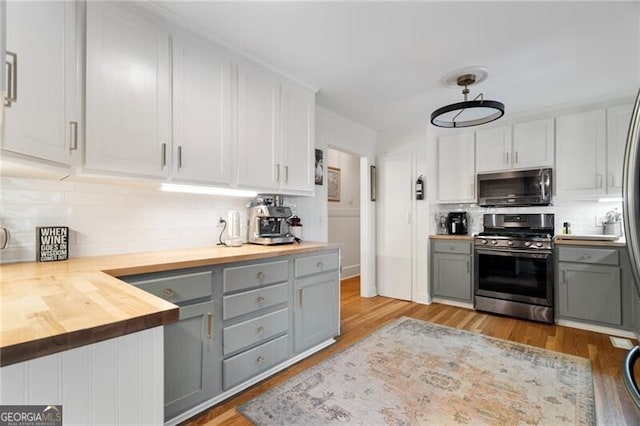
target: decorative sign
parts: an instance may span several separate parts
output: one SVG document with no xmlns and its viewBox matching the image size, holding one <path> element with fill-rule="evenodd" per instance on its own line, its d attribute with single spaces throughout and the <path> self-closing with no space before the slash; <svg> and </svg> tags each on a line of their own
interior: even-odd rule
<svg viewBox="0 0 640 426">
<path fill-rule="evenodd" d="M 57 226 L 59 227 L 36 227 L 36 260 L 40 262 L 68 260 L 68 244 L 69 228 L 67 227 Z"/>
</svg>

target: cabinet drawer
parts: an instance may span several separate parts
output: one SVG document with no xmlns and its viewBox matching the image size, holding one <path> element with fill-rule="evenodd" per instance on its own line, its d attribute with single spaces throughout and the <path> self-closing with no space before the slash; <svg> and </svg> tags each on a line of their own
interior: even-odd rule
<svg viewBox="0 0 640 426">
<path fill-rule="evenodd" d="M 213 275 L 211 270 L 208 271 L 189 273 L 149 279 L 145 279 L 138 281 L 134 278 L 130 281 L 125 277 L 124 280 L 148 292 L 165 299 L 173 303 L 178 303 L 201 298 L 211 297 L 212 291 L 212 283 Z"/>
<path fill-rule="evenodd" d="M 264 344 L 223 361 L 223 371 L 224 389 L 228 389 L 239 383 L 244 381 L 253 376 L 265 371 L 283 361 L 288 357 L 289 347 L 289 336 L 285 335 Z"/>
<path fill-rule="evenodd" d="M 250 313 L 265 308 L 287 302 L 288 300 L 288 283 L 284 283 L 272 286 L 223 297 L 223 321 L 243 314 Z"/>
<path fill-rule="evenodd" d="M 559 250 L 559 261 L 587 263 L 593 263 L 618 266 L 619 264 L 619 257 L 617 249 L 598 249 L 588 248 L 566 247 L 561 247 Z"/>
<path fill-rule="evenodd" d="M 434 242 L 434 251 L 439 252 L 451 253 L 464 254 L 471 254 L 471 243 L 464 241 L 443 241 L 439 240 Z"/>
<path fill-rule="evenodd" d="M 294 262 L 294 274 L 296 278 L 317 273 L 338 269 L 339 265 L 339 253 L 327 253 L 329 254 L 318 255 L 299 258 L 296 258 Z"/>
<path fill-rule="evenodd" d="M 226 293 L 267 285 L 279 282 L 288 281 L 288 261 L 279 261 L 225 268 L 223 271 L 223 292 Z"/>
<path fill-rule="evenodd" d="M 230 326 L 223 329 L 223 351 L 225 356 L 244 348 L 269 339 L 288 330 L 289 318 L 289 312 L 286 308 L 281 310 Z"/>
</svg>

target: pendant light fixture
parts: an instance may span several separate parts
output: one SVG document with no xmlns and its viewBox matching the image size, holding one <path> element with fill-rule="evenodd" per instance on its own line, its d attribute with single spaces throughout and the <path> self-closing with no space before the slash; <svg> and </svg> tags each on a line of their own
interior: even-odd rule
<svg viewBox="0 0 640 426">
<path fill-rule="evenodd" d="M 478 82 L 475 73 L 470 72 L 457 76 L 455 80 L 457 86 L 463 87 L 462 93 L 464 96 L 464 101 L 444 106 L 435 110 L 431 115 L 431 123 L 436 126 L 447 128 L 454 128 L 469 127 L 483 124 L 491 122 L 503 116 L 505 108 L 502 102 L 491 100 L 484 100 L 482 92 L 472 100 L 468 100 L 469 91 L 468 87 Z M 485 73 L 479 81 L 486 79 L 487 74 Z"/>
</svg>

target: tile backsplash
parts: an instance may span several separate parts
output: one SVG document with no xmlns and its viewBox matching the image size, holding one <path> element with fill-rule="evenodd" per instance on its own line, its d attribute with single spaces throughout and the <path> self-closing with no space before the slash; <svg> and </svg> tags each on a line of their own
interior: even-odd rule
<svg viewBox="0 0 640 426">
<path fill-rule="evenodd" d="M 219 217 L 227 218 L 228 210 L 238 210 L 242 213 L 243 232 L 246 232 L 246 203 L 250 200 L 205 195 L 166 193 L 148 186 L 139 186 L 2 177 L 0 181 L 0 225 L 9 229 L 11 238 L 8 248 L 0 251 L 0 262 L 35 261 L 35 227 L 40 226 L 68 226 L 70 230 L 70 257 L 86 256 L 208 246 L 216 245 L 222 228 L 217 225 Z"/>
<path fill-rule="evenodd" d="M 441 216 L 453 211 L 466 211 L 469 216 L 469 234 L 474 234 L 483 231 L 483 214 L 490 213 L 512 213 L 516 212 L 529 213 L 555 213 L 554 222 L 555 234 L 561 234 L 563 222 L 569 222 L 572 234 L 603 234 L 603 227 L 595 225 L 602 222 L 607 212 L 616 209 L 622 212 L 622 203 L 613 201 L 609 202 L 587 201 L 554 201 L 554 205 L 542 207 L 527 207 L 493 208 L 480 207 L 475 204 L 442 204 L 432 205 L 432 217 L 430 221 L 430 233 L 437 234 L 437 224 Z"/>
</svg>

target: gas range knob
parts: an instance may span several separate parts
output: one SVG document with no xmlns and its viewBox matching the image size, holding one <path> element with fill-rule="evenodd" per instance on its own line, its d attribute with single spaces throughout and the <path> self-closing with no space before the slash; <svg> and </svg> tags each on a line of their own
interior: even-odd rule
<svg viewBox="0 0 640 426">
<path fill-rule="evenodd" d="M 514 242 L 512 240 L 508 240 L 507 243 L 508 246 L 513 246 Z"/>
<path fill-rule="evenodd" d="M 543 243 L 541 242 L 537 242 L 535 243 L 536 247 L 542 247 Z"/>
<path fill-rule="evenodd" d="M 482 244 L 486 245 L 488 242 L 486 239 L 482 239 L 481 241 L 481 245 Z"/>
<path fill-rule="evenodd" d="M 497 245 L 498 243 L 498 241 L 496 240 L 492 240 L 491 243 L 493 245 Z"/>
<path fill-rule="evenodd" d="M 529 241 L 525 241 L 524 244 L 525 247 L 529 247 L 531 244 L 531 242 Z"/>
</svg>

